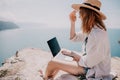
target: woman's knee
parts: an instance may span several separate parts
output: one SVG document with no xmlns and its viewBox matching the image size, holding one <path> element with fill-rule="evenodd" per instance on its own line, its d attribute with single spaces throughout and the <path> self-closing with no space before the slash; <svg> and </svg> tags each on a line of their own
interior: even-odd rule
<svg viewBox="0 0 120 80">
<path fill-rule="evenodd" d="M 55 63 L 55 62 L 51 60 L 51 61 L 48 62 L 48 65 L 54 65 Z"/>
<path fill-rule="evenodd" d="M 48 65 L 51 66 L 57 66 L 55 65 L 59 64 L 59 62 L 52 60 L 48 62 Z"/>
</svg>

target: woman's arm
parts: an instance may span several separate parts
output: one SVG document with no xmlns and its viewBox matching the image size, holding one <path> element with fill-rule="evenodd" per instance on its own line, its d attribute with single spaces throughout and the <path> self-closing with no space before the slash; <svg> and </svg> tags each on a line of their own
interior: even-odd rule
<svg viewBox="0 0 120 80">
<path fill-rule="evenodd" d="M 74 41 L 75 42 L 84 41 L 85 37 L 85 35 L 81 32 L 77 32 L 76 34 L 75 30 L 75 26 L 76 16 L 76 11 L 75 10 L 71 12 L 69 16 L 70 18 L 71 27 L 70 30 L 70 40 Z"/>
<path fill-rule="evenodd" d="M 70 18 L 71 25 L 70 32 L 70 39 L 73 39 L 76 34 L 75 33 L 75 27 L 76 15 L 76 11 L 72 11 L 69 16 Z"/>
</svg>

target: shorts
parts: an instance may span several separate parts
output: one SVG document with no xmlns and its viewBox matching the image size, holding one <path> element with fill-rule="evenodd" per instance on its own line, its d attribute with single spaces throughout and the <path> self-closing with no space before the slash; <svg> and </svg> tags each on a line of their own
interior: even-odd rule
<svg viewBox="0 0 120 80">
<path fill-rule="evenodd" d="M 83 66 L 84 71 L 85 75 L 84 73 L 85 76 L 90 68 L 84 67 Z"/>
<path fill-rule="evenodd" d="M 84 71 L 84 74 L 82 74 L 76 77 L 78 77 L 78 80 L 82 80 L 86 79 L 86 75 L 88 71 L 90 68 L 83 67 Z"/>
</svg>

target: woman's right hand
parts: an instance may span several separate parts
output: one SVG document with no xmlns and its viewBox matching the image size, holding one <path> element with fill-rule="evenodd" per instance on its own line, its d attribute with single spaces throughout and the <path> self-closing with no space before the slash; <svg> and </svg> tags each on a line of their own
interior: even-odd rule
<svg viewBox="0 0 120 80">
<path fill-rule="evenodd" d="M 62 49 L 61 52 L 63 55 L 69 56 L 73 58 L 73 60 L 78 62 L 80 60 L 81 56 L 71 51 L 66 49 Z"/>
<path fill-rule="evenodd" d="M 77 21 L 76 20 L 76 11 L 75 10 L 71 12 L 69 16 L 70 17 L 70 21 L 73 22 Z"/>
<path fill-rule="evenodd" d="M 61 52 L 62 54 L 67 56 L 71 56 L 71 51 L 66 49 L 62 49 Z"/>
</svg>

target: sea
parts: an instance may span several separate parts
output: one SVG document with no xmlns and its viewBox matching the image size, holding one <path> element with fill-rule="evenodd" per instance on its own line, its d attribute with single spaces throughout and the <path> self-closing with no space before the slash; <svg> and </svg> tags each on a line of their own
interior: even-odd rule
<svg viewBox="0 0 120 80">
<path fill-rule="evenodd" d="M 21 49 L 28 48 L 38 48 L 46 51 L 50 51 L 49 47 L 48 46 L 47 41 L 54 37 L 56 37 L 59 43 L 61 48 L 63 48 L 76 51 L 80 52 L 81 50 L 82 43 L 78 42 L 73 42 L 69 40 L 69 32 L 70 28 L 62 28 L 46 27 L 31 27 L 27 26 L 29 27 L 22 27 L 15 29 L 10 30 L 6 30 L 0 31 L 0 65 L 1 67 L 1 63 L 6 59 L 14 55 L 15 55 L 16 51 L 23 50 Z M 108 33 L 110 41 L 111 49 L 111 54 L 114 58 L 114 56 L 120 57 L 120 42 L 119 44 L 120 38 L 120 29 L 114 29 L 110 28 L 112 29 L 108 29 Z"/>
</svg>

